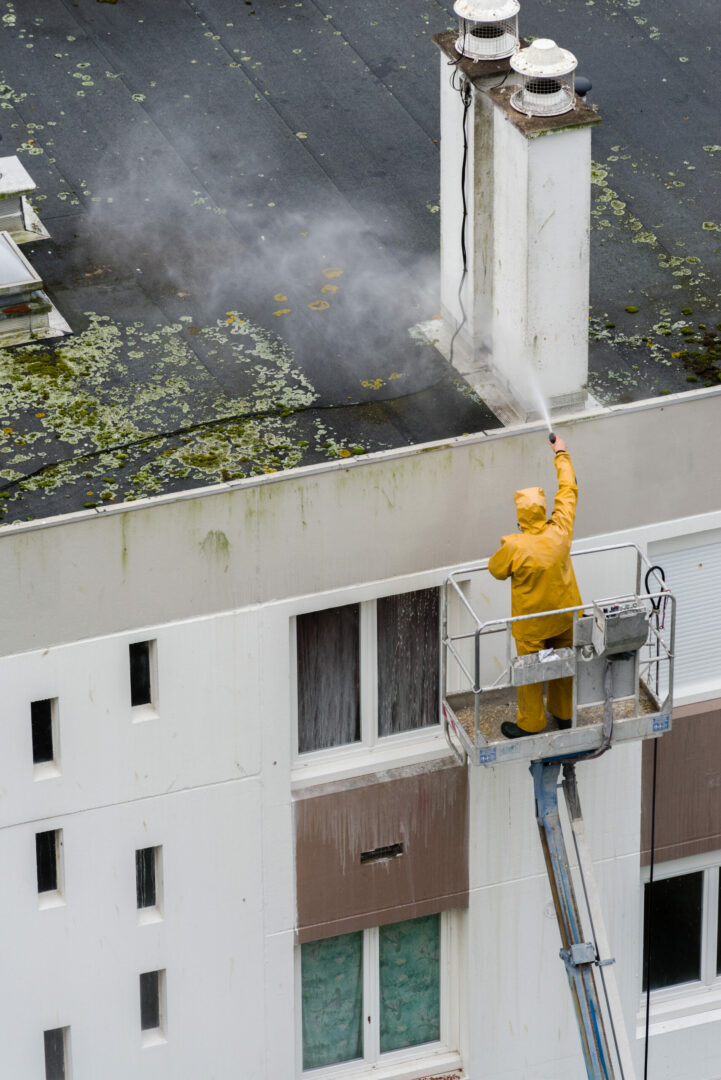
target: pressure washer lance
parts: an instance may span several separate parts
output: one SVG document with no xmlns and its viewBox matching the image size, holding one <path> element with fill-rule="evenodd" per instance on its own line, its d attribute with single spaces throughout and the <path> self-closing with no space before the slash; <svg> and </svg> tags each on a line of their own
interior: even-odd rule
<svg viewBox="0 0 721 1080">
<path fill-rule="evenodd" d="M 552 445 L 556 443 L 557 438 L 555 434 L 556 433 L 551 432 L 549 435 L 549 441 Z"/>
</svg>

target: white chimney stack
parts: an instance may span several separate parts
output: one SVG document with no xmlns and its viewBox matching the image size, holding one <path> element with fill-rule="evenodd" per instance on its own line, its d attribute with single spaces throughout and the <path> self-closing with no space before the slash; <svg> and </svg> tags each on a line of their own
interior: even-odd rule
<svg viewBox="0 0 721 1080">
<path fill-rule="evenodd" d="M 457 33 L 436 36 L 441 52 L 441 308 L 443 323 L 440 346 L 462 375 L 504 422 L 522 421 L 539 413 L 539 392 L 551 408 L 582 409 L 587 398 L 589 286 L 591 127 L 601 119 L 573 93 L 574 56 L 545 38 L 505 59 L 481 60 L 459 55 Z M 456 9 L 472 2 L 459 0 Z"/>
</svg>

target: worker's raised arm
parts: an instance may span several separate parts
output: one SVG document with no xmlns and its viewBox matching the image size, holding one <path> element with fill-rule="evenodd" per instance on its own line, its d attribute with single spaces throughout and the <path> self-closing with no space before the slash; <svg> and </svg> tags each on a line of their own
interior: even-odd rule
<svg viewBox="0 0 721 1080">
<path fill-rule="evenodd" d="M 551 522 L 572 538 L 576 511 L 578 490 L 574 471 L 569 454 L 565 448 L 556 452 L 554 458 L 558 480 L 558 488 L 551 517 Z"/>
<path fill-rule="evenodd" d="M 488 565 L 488 569 L 493 577 L 502 580 L 508 578 L 512 570 L 512 560 L 513 550 L 504 537 L 501 542 L 501 546 L 490 559 Z"/>
</svg>

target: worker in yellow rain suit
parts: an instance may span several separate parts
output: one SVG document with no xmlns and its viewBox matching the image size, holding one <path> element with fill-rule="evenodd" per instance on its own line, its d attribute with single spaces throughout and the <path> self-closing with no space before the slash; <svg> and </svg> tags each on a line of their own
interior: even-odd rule
<svg viewBox="0 0 721 1080">
<path fill-rule="evenodd" d="M 517 491 L 514 496 L 520 532 L 502 537 L 501 546 L 489 561 L 488 570 L 497 579 L 511 578 L 512 616 L 519 616 L 581 605 L 581 600 L 570 558 L 578 491 L 572 463 L 564 441 L 557 437 L 554 445 L 558 488 L 551 517 L 546 521 L 546 504 L 543 489 L 536 487 Z M 549 648 L 570 647 L 573 639 L 573 613 L 567 613 L 514 622 L 512 628 L 518 655 L 523 656 Z M 540 732 L 546 727 L 542 683 L 517 687 L 518 706 L 517 723 L 506 721 L 501 726 L 502 733 L 510 739 Z M 549 680 L 547 692 L 548 711 L 563 729 L 570 726 L 572 714 L 572 678 Z"/>
</svg>

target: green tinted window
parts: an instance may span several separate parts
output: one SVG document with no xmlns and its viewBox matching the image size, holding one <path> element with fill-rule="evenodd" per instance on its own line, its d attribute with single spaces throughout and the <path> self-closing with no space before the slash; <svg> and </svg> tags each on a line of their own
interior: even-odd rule
<svg viewBox="0 0 721 1080">
<path fill-rule="evenodd" d="M 440 1039 L 440 916 L 437 914 L 379 928 L 380 1036 L 381 1053 Z"/>
<path fill-rule="evenodd" d="M 302 992 L 303 1068 L 307 1070 L 363 1057 L 362 1022 L 363 980 L 363 940 L 362 931 L 301 945 Z"/>
</svg>

